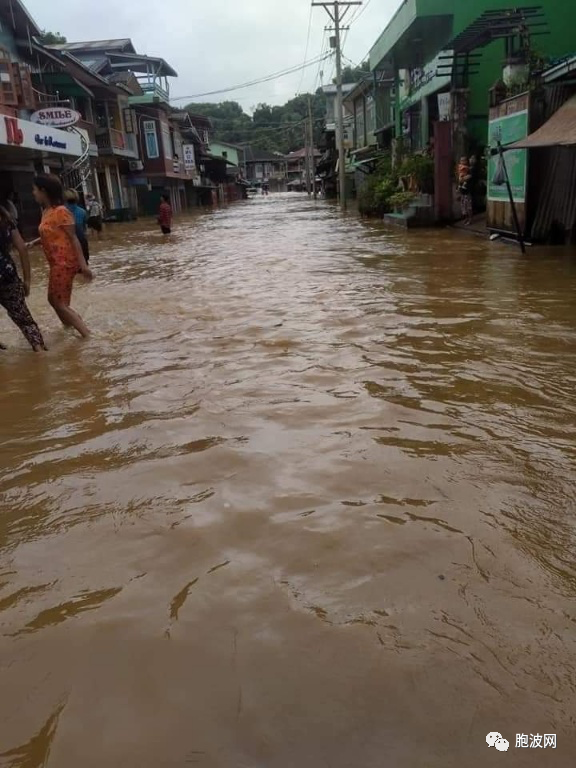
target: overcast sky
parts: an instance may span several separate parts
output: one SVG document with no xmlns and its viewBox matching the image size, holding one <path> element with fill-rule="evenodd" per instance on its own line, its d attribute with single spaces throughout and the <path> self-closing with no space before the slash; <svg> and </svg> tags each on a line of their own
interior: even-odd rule
<svg viewBox="0 0 576 768">
<path fill-rule="evenodd" d="M 61 33 L 72 41 L 130 37 L 139 53 L 164 57 L 180 75 L 171 82 L 172 98 L 191 96 L 253 80 L 300 64 L 304 61 L 311 0 L 97 0 L 93 2 L 48 3 L 44 0 L 23 0 L 40 27 Z M 332 81 L 334 68 L 333 59 L 296 74 L 290 75 L 271 82 L 217 96 L 209 96 L 193 99 L 197 101 L 237 100 L 248 113 L 258 102 L 281 104 L 298 93 L 314 89 L 320 82 L 322 69 L 324 83 Z M 350 10 L 349 15 L 361 12 L 345 39 L 344 54 L 355 62 L 361 62 L 402 0 L 365 0 L 365 8 Z M 313 9 L 308 60 L 320 55 L 328 16 L 322 7 Z"/>
</svg>

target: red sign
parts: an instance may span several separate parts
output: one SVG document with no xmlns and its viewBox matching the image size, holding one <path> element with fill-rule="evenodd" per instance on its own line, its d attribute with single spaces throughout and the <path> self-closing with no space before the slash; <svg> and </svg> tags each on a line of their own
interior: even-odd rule
<svg viewBox="0 0 576 768">
<path fill-rule="evenodd" d="M 19 146 L 24 142 L 24 135 L 18 124 L 18 118 L 4 116 L 7 136 L 7 144 Z"/>
</svg>

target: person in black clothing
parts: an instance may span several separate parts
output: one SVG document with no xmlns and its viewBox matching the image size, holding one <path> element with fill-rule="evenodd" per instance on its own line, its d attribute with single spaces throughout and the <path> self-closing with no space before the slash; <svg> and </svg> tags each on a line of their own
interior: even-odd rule
<svg viewBox="0 0 576 768">
<path fill-rule="evenodd" d="M 473 154 L 469 159 L 469 177 L 467 183 L 468 192 L 471 199 L 471 217 L 477 212 L 477 200 L 479 180 L 479 166 L 477 157 Z"/>
<path fill-rule="evenodd" d="M 31 277 L 29 256 L 27 248 L 16 226 L 16 222 L 12 218 L 6 209 L 0 206 L 0 303 L 6 310 L 10 318 L 18 327 L 34 351 L 47 350 L 40 330 L 33 318 L 26 303 L 26 298 L 29 294 Z M 23 280 L 19 275 L 11 253 L 12 246 L 16 248 L 20 256 L 22 266 Z M 0 348 L 6 349 L 1 343 Z"/>
</svg>

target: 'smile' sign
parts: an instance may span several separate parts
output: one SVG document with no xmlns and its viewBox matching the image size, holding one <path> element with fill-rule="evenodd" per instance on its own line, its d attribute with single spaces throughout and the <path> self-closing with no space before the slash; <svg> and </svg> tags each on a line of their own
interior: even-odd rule
<svg viewBox="0 0 576 768">
<path fill-rule="evenodd" d="M 56 107 L 37 111 L 32 114 L 30 120 L 35 123 L 48 126 L 54 126 L 62 128 L 76 124 L 81 118 L 81 114 L 74 110 L 66 108 Z"/>
</svg>

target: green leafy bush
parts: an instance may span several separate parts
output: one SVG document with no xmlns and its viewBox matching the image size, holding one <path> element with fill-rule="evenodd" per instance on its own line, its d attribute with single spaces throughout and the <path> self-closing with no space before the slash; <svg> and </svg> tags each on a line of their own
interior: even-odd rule
<svg viewBox="0 0 576 768">
<path fill-rule="evenodd" d="M 399 168 L 398 172 L 400 177 L 411 177 L 414 181 L 420 192 L 427 194 L 432 194 L 434 190 L 434 159 L 428 156 L 419 154 L 405 156 Z"/>
<path fill-rule="evenodd" d="M 361 215 L 373 217 L 381 217 L 385 214 L 398 209 L 403 210 L 413 201 L 417 194 L 415 189 L 407 190 L 402 188 L 401 179 L 405 184 L 409 179 L 412 186 L 417 188 L 419 192 L 430 194 L 434 191 L 434 162 L 433 158 L 421 155 L 411 155 L 405 156 L 397 168 L 393 169 L 391 155 L 386 155 L 378 164 L 375 170 L 365 181 L 358 194 L 358 204 Z"/>
</svg>

